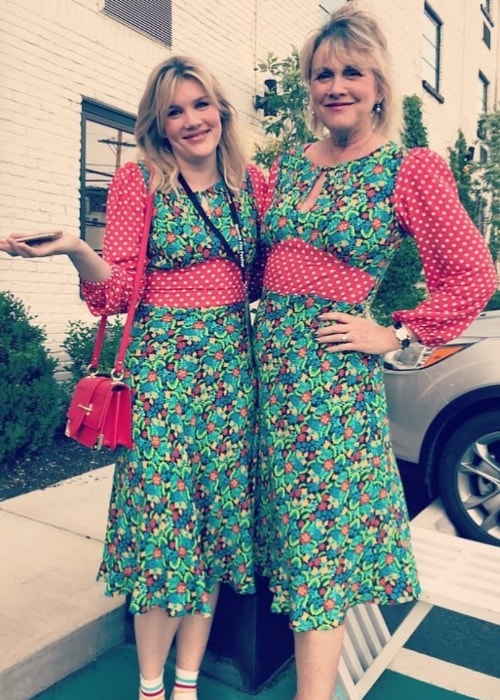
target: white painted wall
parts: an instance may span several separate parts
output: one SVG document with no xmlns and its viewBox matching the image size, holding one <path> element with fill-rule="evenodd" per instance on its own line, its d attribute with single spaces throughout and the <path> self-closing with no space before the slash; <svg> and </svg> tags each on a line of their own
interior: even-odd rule
<svg viewBox="0 0 500 700">
<path fill-rule="evenodd" d="M 61 228 L 79 235 L 79 215 L 81 100 L 84 96 L 134 114 L 150 70 L 172 53 L 195 55 L 218 76 L 241 117 L 241 124 L 250 157 L 259 131 L 259 115 L 253 108 L 253 97 L 262 86 L 263 76 L 255 71 L 256 62 L 272 50 L 283 57 L 303 39 L 304 27 L 314 26 L 318 16 L 317 3 L 310 0 L 250 0 L 236 3 L 229 0 L 173 0 L 173 45 L 171 49 L 101 13 L 104 0 L 0 0 L 0 232 Z M 78 278 L 72 266 L 62 257 L 29 261 L 9 258 L 0 257 L 0 291 L 9 290 L 22 299 L 47 331 L 49 348 L 62 357 L 59 347 L 70 319 L 92 319 L 79 295 Z"/>
<path fill-rule="evenodd" d="M 480 70 L 490 81 L 490 107 L 494 106 L 500 97 L 498 83 L 500 51 L 498 25 L 500 18 L 500 0 L 492 0 L 492 17 L 495 26 L 491 28 L 491 49 L 487 48 L 483 40 L 483 22 L 487 22 L 481 8 L 481 0 L 428 0 L 428 4 L 443 22 L 442 40 L 441 93 L 445 101 L 441 105 L 435 98 L 422 88 L 421 74 L 422 33 L 424 0 L 357 0 L 358 6 L 366 8 L 377 16 L 386 30 L 392 55 L 395 78 L 400 96 L 416 94 L 422 98 L 424 122 L 428 129 L 430 147 L 447 157 L 447 149 L 455 143 L 460 128 L 471 146 L 475 140 L 478 111 L 478 74 Z"/>
<path fill-rule="evenodd" d="M 101 13 L 105 0 L 0 0 L 0 236 L 14 230 L 60 227 L 79 235 L 79 213 L 81 102 L 82 95 L 134 114 L 150 70 L 171 53 L 196 54 L 220 79 L 238 110 L 249 156 L 260 137 L 259 116 L 253 108 L 253 96 L 262 92 L 263 77 L 254 67 L 270 50 L 283 59 L 294 46 L 299 46 L 322 17 L 319 0 L 173 0 L 173 45 L 171 49 Z M 499 54 L 498 50 L 499 0 L 493 2 L 492 50 L 488 51 L 481 40 L 483 16 L 479 0 L 432 0 L 431 5 L 444 22 L 442 91 L 445 101 L 442 105 L 422 89 L 420 71 L 423 0 L 358 0 L 358 4 L 379 15 L 389 38 L 400 95 L 419 94 L 424 102 L 424 115 L 432 147 L 443 155 L 456 138 L 458 127 L 463 129 L 470 143 L 474 138 L 477 113 L 477 77 L 479 69 L 490 78 L 492 98 L 498 95 Z M 38 323 L 47 329 L 49 348 L 62 357 L 60 348 L 69 320 L 91 318 L 79 296 L 78 279 L 71 265 L 62 258 L 27 261 L 1 256 L 0 261 L 0 290 L 10 290 L 27 304 Z M 324 0 L 323 5 L 338 5 L 341 0 Z"/>
</svg>

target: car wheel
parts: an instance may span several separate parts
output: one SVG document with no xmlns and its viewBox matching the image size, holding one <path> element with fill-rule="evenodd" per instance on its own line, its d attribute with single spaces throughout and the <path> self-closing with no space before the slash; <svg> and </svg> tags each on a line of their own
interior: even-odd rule
<svg viewBox="0 0 500 700">
<path fill-rule="evenodd" d="M 449 437 L 442 452 L 439 467 L 439 484 L 442 501 L 448 515 L 460 534 L 468 538 L 500 546 L 500 411 L 492 411 L 487 413 L 480 414 L 462 423 Z"/>
</svg>

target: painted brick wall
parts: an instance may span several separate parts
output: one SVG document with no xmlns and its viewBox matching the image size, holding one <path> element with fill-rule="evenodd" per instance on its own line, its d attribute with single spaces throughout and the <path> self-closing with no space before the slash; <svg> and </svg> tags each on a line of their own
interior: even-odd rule
<svg viewBox="0 0 500 700">
<path fill-rule="evenodd" d="M 79 213 L 81 100 L 84 96 L 134 114 L 147 77 L 152 67 L 172 53 L 196 55 L 220 78 L 239 113 L 249 156 L 259 135 L 259 115 L 253 108 L 253 97 L 262 85 L 262 78 L 254 69 L 257 62 L 271 50 L 283 56 L 302 41 L 305 26 L 315 26 L 319 14 L 316 2 L 299 0 L 254 0 L 238 3 L 227 0 L 185 0 L 173 2 L 173 45 L 170 49 L 102 13 L 103 0 L 2 0 L 0 18 L 0 101 L 0 236 L 12 231 L 62 228 L 79 236 Z M 12 259 L 2 255 L 0 259 L 0 290 L 12 292 L 23 300 L 47 332 L 49 348 L 62 359 L 61 344 L 69 319 L 92 319 L 79 295 L 78 278 L 72 266 L 62 257 L 32 261 Z"/>
<path fill-rule="evenodd" d="M 442 151 L 443 147 L 453 146 L 460 127 L 470 145 L 476 140 L 477 119 L 479 115 L 478 86 L 478 75 L 480 70 L 491 82 L 491 98 L 490 107 L 494 106 L 494 97 L 497 75 L 498 51 L 498 27 L 491 28 L 491 49 L 482 41 L 484 16 L 481 11 L 480 2 L 470 2 L 466 0 L 441 0 L 432 6 L 443 21 L 443 42 L 441 82 L 440 91 L 445 101 L 440 106 L 430 94 L 424 92 L 424 98 L 427 122 L 431 139 L 431 146 Z"/>
<path fill-rule="evenodd" d="M 443 22 L 442 33 L 442 59 L 440 92 L 445 102 L 441 104 L 421 86 L 421 62 L 424 1 L 420 0 L 358 0 L 358 4 L 378 16 L 387 33 L 394 66 L 396 81 L 400 95 L 418 94 L 423 100 L 424 122 L 428 129 L 430 146 L 447 158 L 447 149 L 455 143 L 460 128 L 471 146 L 476 139 L 476 129 L 478 113 L 478 74 L 480 69 L 491 82 L 491 108 L 498 101 L 499 49 L 498 24 L 500 3 L 496 0 L 492 2 L 492 13 L 495 26 L 491 27 L 492 49 L 487 48 L 482 40 L 485 17 L 481 10 L 481 2 L 477 0 L 429 0 L 428 4 Z"/>
<path fill-rule="evenodd" d="M 33 230 L 39 227 L 59 227 L 79 235 L 80 140 L 82 95 L 134 114 L 150 69 L 172 52 L 197 55 L 219 76 L 238 112 L 250 157 L 255 142 L 260 140 L 259 115 L 253 108 L 253 95 L 262 94 L 263 76 L 254 67 L 270 50 L 283 59 L 316 27 L 321 15 L 318 0 L 173 0 L 173 43 L 172 50 L 101 13 L 105 0 L 0 0 L 0 209 L 0 236 L 12 230 Z M 481 40 L 483 17 L 479 2 L 471 0 L 430 0 L 430 4 L 444 22 L 442 89 L 445 102 L 441 105 L 421 88 L 421 66 L 423 0 L 358 0 L 358 4 L 378 15 L 388 35 L 399 94 L 419 94 L 424 102 L 424 116 L 432 147 L 444 156 L 461 126 L 469 142 L 474 139 L 477 114 L 477 78 L 479 69 L 491 80 L 492 104 L 497 95 L 499 62 L 498 35 L 500 0 L 493 1 L 492 49 L 488 51 Z M 64 258 L 29 261 L 11 259 L 1 255 L 0 260 L 0 290 L 9 290 L 23 299 L 48 334 L 50 348 L 61 357 L 60 346 L 69 319 L 91 319 L 84 303 L 80 300 L 77 274 Z"/>
</svg>

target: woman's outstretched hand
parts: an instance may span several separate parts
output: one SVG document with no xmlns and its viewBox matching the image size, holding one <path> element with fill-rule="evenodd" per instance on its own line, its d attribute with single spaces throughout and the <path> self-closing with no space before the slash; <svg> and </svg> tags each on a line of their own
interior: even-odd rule
<svg viewBox="0 0 500 700">
<path fill-rule="evenodd" d="M 328 350 L 340 352 L 355 351 L 373 354 L 381 354 L 398 349 L 400 345 L 392 327 L 386 327 L 378 324 L 370 316 L 362 317 L 340 312 L 328 312 L 320 314 L 319 318 L 323 325 L 317 330 L 316 335 L 319 342 L 328 345 Z"/>
<path fill-rule="evenodd" d="M 53 240 L 46 240 L 38 242 L 34 241 L 30 243 L 18 241 L 25 235 L 21 233 L 12 233 L 6 238 L 0 238 L 0 251 L 4 252 L 11 256 L 20 256 L 26 258 L 30 258 L 45 257 L 55 255 L 71 254 L 76 252 L 80 244 L 80 240 L 78 237 L 65 233 Z"/>
<path fill-rule="evenodd" d="M 14 233 L 5 238 L 0 238 L 0 252 L 4 252 L 11 256 L 20 256 L 24 258 L 37 258 L 58 255 L 67 255 L 83 280 L 98 282 L 107 280 L 111 274 L 111 267 L 104 259 L 83 240 L 71 234 L 64 233 L 53 240 L 41 242 L 24 243 L 17 240 L 25 234 Z"/>
</svg>

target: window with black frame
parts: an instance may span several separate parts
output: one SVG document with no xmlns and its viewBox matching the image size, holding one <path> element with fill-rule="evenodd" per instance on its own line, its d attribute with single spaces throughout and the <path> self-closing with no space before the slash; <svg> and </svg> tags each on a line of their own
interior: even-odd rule
<svg viewBox="0 0 500 700">
<path fill-rule="evenodd" d="M 429 5 L 426 3 L 424 7 L 423 39 L 422 62 L 422 86 L 429 92 L 440 102 L 445 102 L 440 92 L 441 87 L 440 83 L 441 63 L 442 21 Z"/>
<path fill-rule="evenodd" d="M 330 14 L 338 9 L 349 0 L 320 0 L 319 5 L 320 10 L 322 15 L 321 20 L 325 19 L 326 15 L 330 15 Z"/>
<path fill-rule="evenodd" d="M 480 115 L 483 115 L 487 113 L 489 108 L 489 88 L 490 82 L 486 76 L 479 70 L 478 77 L 478 110 Z"/>
<path fill-rule="evenodd" d="M 96 252 L 101 253 L 106 220 L 106 202 L 109 185 L 116 170 L 127 162 L 136 160 L 136 145 L 134 135 L 135 119 L 133 115 L 117 110 L 84 97 L 82 105 L 82 145 L 81 168 L 81 236 Z"/>
<path fill-rule="evenodd" d="M 491 24 L 493 25 L 491 7 L 491 0 L 483 0 L 480 6 L 483 13 Z"/>
</svg>

